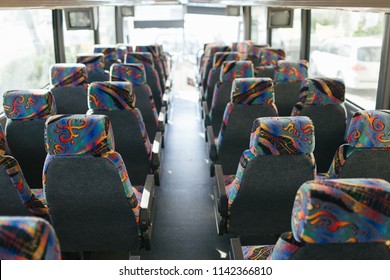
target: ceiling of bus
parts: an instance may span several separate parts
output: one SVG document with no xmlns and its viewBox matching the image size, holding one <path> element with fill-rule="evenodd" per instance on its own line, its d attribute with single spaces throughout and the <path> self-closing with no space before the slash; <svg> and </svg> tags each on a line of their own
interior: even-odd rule
<svg viewBox="0 0 390 280">
<path fill-rule="evenodd" d="M 239 1 L 233 0 L 31 0 L 27 1 L 23 0 L 2 0 L 0 3 L 0 8 L 52 8 L 50 9 L 74 6 L 89 6 L 87 7 L 103 5 L 130 5 L 153 4 L 169 4 L 212 5 L 218 4 L 229 5 L 259 5 L 279 7 L 313 8 L 333 8 L 355 10 L 385 11 L 390 12 L 390 0 L 243 0 Z"/>
</svg>

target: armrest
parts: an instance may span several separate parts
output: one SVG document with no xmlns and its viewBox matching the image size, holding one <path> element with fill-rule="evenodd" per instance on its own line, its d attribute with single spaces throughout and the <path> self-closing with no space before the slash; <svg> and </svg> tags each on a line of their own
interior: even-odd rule
<svg viewBox="0 0 390 280">
<path fill-rule="evenodd" d="M 152 232 L 154 220 L 155 211 L 154 198 L 155 198 L 154 191 L 154 176 L 150 174 L 151 175 L 147 175 L 143 191 L 140 208 L 140 217 L 139 226 L 142 232 L 143 240 L 143 245 L 146 250 L 150 250 L 150 241 L 152 236 Z"/>
<path fill-rule="evenodd" d="M 167 93 L 164 93 L 162 97 L 162 107 L 163 105 L 166 109 L 166 110 L 168 109 L 169 97 Z"/>
<path fill-rule="evenodd" d="M 160 112 L 158 118 L 158 131 L 162 132 L 163 133 L 165 129 L 165 125 L 166 111 L 166 107 L 164 106 L 162 106 L 160 110 Z"/>
<path fill-rule="evenodd" d="M 227 218 L 228 216 L 228 200 L 226 192 L 225 185 L 223 170 L 221 165 L 215 165 L 215 175 L 217 187 L 217 195 L 216 199 L 218 200 L 218 208 L 219 212 L 222 217 Z"/>
<path fill-rule="evenodd" d="M 200 98 L 202 102 L 202 104 L 205 100 L 204 90 L 203 86 L 200 86 L 199 89 L 200 94 Z"/>
<path fill-rule="evenodd" d="M 206 130 L 208 142 L 209 158 L 210 158 L 212 162 L 216 162 L 218 157 L 217 150 L 215 143 L 215 140 L 213 130 L 211 126 L 207 126 L 207 130 Z"/>
<path fill-rule="evenodd" d="M 230 241 L 231 256 L 230 256 L 232 260 L 244 260 L 244 257 L 242 252 L 241 243 L 239 238 L 231 238 Z"/>
<path fill-rule="evenodd" d="M 206 101 L 204 101 L 202 102 L 203 106 L 204 120 L 204 126 L 206 127 L 211 125 L 209 114 L 209 109 Z"/>
<path fill-rule="evenodd" d="M 166 79 L 165 85 L 165 89 L 167 90 L 171 90 L 170 89 L 172 85 L 172 83 L 171 79 Z"/>
<path fill-rule="evenodd" d="M 153 171 L 157 170 L 158 169 L 160 165 L 161 149 L 161 144 L 162 136 L 161 132 L 156 132 L 155 137 L 152 148 L 152 167 Z"/>
</svg>

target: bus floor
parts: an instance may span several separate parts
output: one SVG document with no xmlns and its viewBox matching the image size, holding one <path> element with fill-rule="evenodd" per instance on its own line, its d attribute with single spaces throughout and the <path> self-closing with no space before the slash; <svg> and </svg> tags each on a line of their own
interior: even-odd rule
<svg viewBox="0 0 390 280">
<path fill-rule="evenodd" d="M 156 214 L 150 251 L 140 251 L 141 259 L 223 259 L 228 258 L 229 241 L 227 236 L 217 236 L 213 206 L 213 186 L 216 180 L 210 177 L 207 151 L 199 108 L 198 91 L 193 87 L 179 85 L 187 78 L 182 76 L 186 71 L 176 71 L 174 87 L 181 89 L 171 91 L 171 98 L 169 118 L 166 135 L 161 178 L 161 186 L 156 188 Z M 189 65 L 181 65 L 188 69 Z"/>
</svg>

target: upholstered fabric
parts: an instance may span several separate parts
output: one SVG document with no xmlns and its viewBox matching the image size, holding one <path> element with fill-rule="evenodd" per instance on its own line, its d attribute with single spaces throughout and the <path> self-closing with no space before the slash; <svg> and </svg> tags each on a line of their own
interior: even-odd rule
<svg viewBox="0 0 390 280">
<path fill-rule="evenodd" d="M 109 64 L 118 62 L 118 55 L 116 46 L 111 46 L 98 45 L 94 46 L 94 53 L 103 53 L 105 60 L 105 65 L 109 65 Z"/>
<path fill-rule="evenodd" d="M 225 61 L 237 61 L 239 60 L 239 56 L 238 52 L 216 52 L 214 56 L 213 67 L 214 69 L 222 66 L 222 63 Z"/>
<path fill-rule="evenodd" d="M 272 80 L 268 78 L 238 78 L 233 81 L 232 87 L 231 98 L 231 104 L 242 104 L 246 105 L 255 104 L 267 105 L 271 106 L 274 102 L 274 89 Z"/>
<path fill-rule="evenodd" d="M 47 90 L 15 90 L 4 93 L 3 98 L 3 102 L 4 112 L 8 119 L 17 120 L 22 120 L 43 119 L 47 118 L 52 115 L 56 114 L 56 106 L 54 98 L 51 92 Z"/>
<path fill-rule="evenodd" d="M 0 217 L 0 259 L 5 260 L 60 260 L 61 256 L 59 243 L 54 231 L 50 224 L 43 219 L 31 217 Z"/>
<path fill-rule="evenodd" d="M 224 61 L 222 65 L 220 80 L 222 82 L 232 82 L 234 79 L 246 77 L 247 78 L 254 77 L 254 72 L 253 63 L 249 61 Z"/>
<path fill-rule="evenodd" d="M 306 79 L 308 74 L 308 69 L 309 63 L 305 60 L 300 60 L 297 62 L 292 62 L 284 60 L 278 60 L 277 63 L 275 70 L 275 79 L 274 77 L 275 82 L 289 82 L 302 81 Z"/>
<path fill-rule="evenodd" d="M 327 78 L 308 78 L 303 81 L 300 94 L 299 95 L 300 102 L 305 105 L 318 105 L 337 104 L 342 104 L 345 100 L 345 86 L 342 80 Z"/>
<path fill-rule="evenodd" d="M 302 245 L 294 239 L 292 232 L 284 232 L 279 238 L 273 249 L 272 253 L 268 256 L 268 260 L 289 260 L 291 257 Z"/>
<path fill-rule="evenodd" d="M 81 54 L 76 56 L 76 62 L 85 65 L 88 72 L 104 72 L 104 65 L 105 67 L 104 60 L 104 55 L 100 53 L 95 53 L 91 54 Z"/>
<path fill-rule="evenodd" d="M 154 62 L 152 54 L 148 52 L 133 52 L 131 53 L 127 53 L 126 57 L 125 58 L 125 63 L 140 63 L 144 65 L 144 66 L 148 65 L 154 68 Z"/>
<path fill-rule="evenodd" d="M 99 155 L 106 153 L 109 153 L 115 150 L 112 128 L 108 117 L 101 115 L 92 115 L 88 116 L 82 115 L 57 115 L 48 119 L 46 123 L 45 136 L 46 150 L 49 155 L 80 155 L 84 154 Z"/>
<path fill-rule="evenodd" d="M 133 63 L 135 64 L 113 64 L 110 71 L 110 80 L 113 81 L 126 81 L 130 82 L 135 86 L 143 85 L 146 84 L 146 77 L 145 68 L 143 64 L 137 63 Z"/>
<path fill-rule="evenodd" d="M 6 152 L 7 143 L 5 137 L 2 126 L 0 124 L 0 156 L 4 155 Z"/>
<path fill-rule="evenodd" d="M 284 60 L 285 58 L 285 54 L 284 50 L 280 49 L 268 48 L 264 48 L 261 50 L 260 59 L 260 65 L 271 65 L 276 66 L 278 60 Z"/>
<path fill-rule="evenodd" d="M 263 245 L 261 246 L 242 246 L 242 249 L 244 260 L 265 260 L 269 257 L 273 250 L 274 246 L 272 245 Z"/>
<path fill-rule="evenodd" d="M 292 217 L 292 228 L 294 237 L 298 242 L 317 243 L 363 242 L 372 242 L 385 241 L 390 239 L 390 184 L 384 180 L 374 179 L 340 179 L 336 180 L 320 180 L 307 182 L 301 186 L 297 193 L 293 208 Z"/>
<path fill-rule="evenodd" d="M 96 82 L 90 84 L 88 92 L 88 108 L 94 110 L 92 109 L 115 110 L 129 110 L 135 108 L 135 104 L 136 100 L 135 96 L 133 92 L 132 84 L 129 82 Z"/>
<path fill-rule="evenodd" d="M 357 148 L 390 148 L 390 110 L 367 110 L 355 113 L 350 123 L 347 140 L 350 145 Z"/>
<path fill-rule="evenodd" d="M 129 45 L 120 45 L 117 47 L 117 51 L 118 57 L 121 61 L 123 64 L 125 61 L 125 59 L 126 55 L 133 52 L 133 47 Z"/>
<path fill-rule="evenodd" d="M 314 131 L 314 127 L 311 120 L 307 117 L 270 117 L 266 118 L 262 118 L 256 119 L 253 125 L 252 130 L 250 144 L 255 153 L 259 155 L 287 155 L 308 154 L 313 153 L 315 144 Z"/>
<path fill-rule="evenodd" d="M 51 85 L 55 87 L 80 86 L 87 87 L 88 80 L 87 69 L 85 65 L 78 63 L 74 64 L 70 63 L 59 63 L 57 64 L 53 64 L 50 69 L 51 81 Z"/>
<path fill-rule="evenodd" d="M 211 47 L 207 50 L 206 55 L 207 57 L 211 58 L 218 52 L 227 52 L 231 51 L 231 48 L 228 46 L 213 46 Z"/>
<path fill-rule="evenodd" d="M 136 46 L 136 50 L 134 51 L 139 52 L 146 52 L 151 53 L 154 58 L 158 58 L 159 57 L 158 55 L 156 46 L 148 45 L 150 46 Z"/>
</svg>

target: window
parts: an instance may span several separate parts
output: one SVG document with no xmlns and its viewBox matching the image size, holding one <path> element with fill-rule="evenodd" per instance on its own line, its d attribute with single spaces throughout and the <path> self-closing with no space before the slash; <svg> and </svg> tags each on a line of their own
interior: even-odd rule
<svg viewBox="0 0 390 280">
<path fill-rule="evenodd" d="M 115 32 L 115 7 L 113 6 L 103 6 L 99 7 L 99 29 L 100 43 L 103 44 L 114 44 L 116 43 Z"/>
<path fill-rule="evenodd" d="M 311 35 L 311 51 L 310 58 L 309 75 L 314 76 L 334 77 L 343 79 L 346 87 L 346 98 L 363 108 L 368 109 L 375 109 L 376 98 L 379 74 L 381 52 L 384 21 L 384 15 L 379 13 L 359 12 L 354 12 L 338 10 L 322 10 L 316 9 L 312 10 Z M 329 48 L 329 52 L 325 51 Z"/>
<path fill-rule="evenodd" d="M 267 8 L 263 6 L 253 6 L 251 10 L 252 10 L 252 22 L 251 37 L 253 41 L 258 43 L 259 44 L 267 44 Z"/>
<path fill-rule="evenodd" d="M 2 38 L 0 46 L 0 110 L 3 111 L 2 104 L 2 96 L 5 91 L 16 89 L 30 89 L 41 88 L 49 83 L 49 66 L 55 62 L 52 26 L 52 14 L 50 10 L 0 10 L 0 37 Z"/>
</svg>

